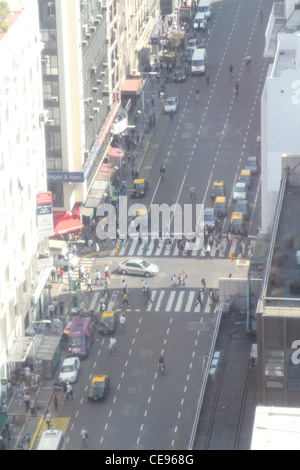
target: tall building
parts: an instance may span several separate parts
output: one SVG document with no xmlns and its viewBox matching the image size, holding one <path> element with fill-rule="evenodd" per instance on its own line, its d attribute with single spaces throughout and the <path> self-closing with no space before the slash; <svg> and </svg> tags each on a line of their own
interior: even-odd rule
<svg viewBox="0 0 300 470">
<path fill-rule="evenodd" d="M 106 129 L 107 120 L 116 112 L 118 105 L 118 91 L 120 87 L 118 70 L 117 15 L 117 0 L 92 1 L 94 0 L 57 0 L 53 1 L 39 0 L 39 8 L 41 35 L 44 46 L 42 53 L 42 63 L 44 96 L 47 169 L 48 189 L 52 191 L 54 208 L 61 211 L 72 211 L 76 202 L 81 203 L 85 200 L 109 141 L 109 133 Z"/>
<path fill-rule="evenodd" d="M 0 245 L 0 377 L 6 377 L 6 363 L 10 363 L 9 354 L 14 346 L 15 340 L 23 336 L 26 329 L 33 319 L 37 319 L 48 299 L 49 292 L 45 286 L 49 274 L 38 267 L 39 252 L 44 252 L 44 239 L 39 240 L 36 223 L 36 198 L 38 193 L 46 190 L 46 168 L 44 134 L 44 125 L 40 121 L 40 115 L 43 109 L 43 100 L 41 66 L 41 47 L 39 29 L 37 1 L 18 2 L 14 1 L 11 8 L 11 13 L 7 18 L 7 28 L 0 30 L 0 54 L 3 65 L 0 70 L 1 95 L 0 118 L 0 204 L 1 210 Z"/>
</svg>

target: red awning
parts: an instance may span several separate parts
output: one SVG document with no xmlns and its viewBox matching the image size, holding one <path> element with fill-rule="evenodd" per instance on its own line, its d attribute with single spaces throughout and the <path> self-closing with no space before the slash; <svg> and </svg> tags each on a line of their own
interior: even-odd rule
<svg viewBox="0 0 300 470">
<path fill-rule="evenodd" d="M 122 94 L 125 95 L 133 95 L 138 94 L 140 86 L 142 82 L 142 77 L 138 77 L 134 78 L 126 79 L 122 86 L 121 91 Z"/>
<path fill-rule="evenodd" d="M 72 213 L 68 212 L 60 211 L 55 211 L 53 215 L 54 232 L 51 236 L 55 236 L 73 232 L 80 230 L 85 226 L 81 221 L 79 215 L 79 208 L 76 207 Z"/>
</svg>

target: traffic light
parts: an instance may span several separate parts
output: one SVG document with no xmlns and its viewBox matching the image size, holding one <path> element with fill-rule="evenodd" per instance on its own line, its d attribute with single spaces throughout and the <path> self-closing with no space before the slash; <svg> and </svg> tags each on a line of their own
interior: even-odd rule
<svg viewBox="0 0 300 470">
<path fill-rule="evenodd" d="M 232 262 L 234 259 L 234 253 L 230 253 L 230 258 Z"/>
<path fill-rule="evenodd" d="M 118 245 L 116 248 L 116 255 L 118 256 L 120 251 L 120 247 Z"/>
</svg>

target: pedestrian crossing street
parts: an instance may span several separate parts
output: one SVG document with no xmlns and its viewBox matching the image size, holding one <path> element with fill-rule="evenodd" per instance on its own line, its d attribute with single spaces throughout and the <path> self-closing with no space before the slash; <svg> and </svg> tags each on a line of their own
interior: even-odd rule
<svg viewBox="0 0 300 470">
<path fill-rule="evenodd" d="M 177 240 L 176 239 L 171 247 L 166 240 L 159 240 L 159 246 L 155 245 L 153 240 L 148 245 L 143 242 L 141 243 L 137 240 L 120 240 L 120 247 L 119 256 L 123 257 L 127 256 L 148 257 L 171 256 L 179 256 L 179 252 L 177 244 Z M 224 237 L 219 247 L 214 243 L 211 249 L 211 257 L 223 258 L 230 257 L 231 253 L 238 255 L 241 249 L 245 258 L 250 257 L 253 251 L 255 244 L 255 240 L 251 239 L 250 243 L 245 246 L 242 244 L 239 237 L 233 237 L 230 245 L 226 237 Z M 200 258 L 206 258 L 204 246 L 202 249 L 191 250 L 190 256 Z M 114 252 L 109 256 L 115 256 Z"/>
<path fill-rule="evenodd" d="M 202 307 L 197 301 L 199 290 L 194 288 L 189 289 L 187 285 L 182 287 L 159 289 L 150 289 L 150 293 L 151 301 L 147 299 L 142 293 L 142 289 L 137 293 L 133 289 L 129 289 L 128 299 L 129 301 L 129 306 L 122 306 L 122 290 L 116 290 L 112 291 L 106 309 L 109 310 L 114 310 L 118 312 L 125 311 L 150 312 L 182 313 L 197 312 L 209 314 L 219 306 L 209 298 L 208 289 L 205 289 L 205 293 L 201 295 Z M 99 298 L 102 293 L 102 289 L 98 292 L 95 292 L 90 302 L 89 309 L 93 309 L 94 311 L 98 311 L 100 307 Z M 132 304 L 134 299 L 134 307 Z M 132 295 L 134 291 L 134 296 Z"/>
</svg>

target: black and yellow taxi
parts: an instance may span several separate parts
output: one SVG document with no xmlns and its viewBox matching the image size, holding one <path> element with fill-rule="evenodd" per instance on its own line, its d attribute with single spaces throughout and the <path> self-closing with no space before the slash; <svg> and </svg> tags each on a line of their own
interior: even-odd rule
<svg viewBox="0 0 300 470">
<path fill-rule="evenodd" d="M 225 184 L 224 181 L 214 181 L 212 185 L 211 192 L 211 198 L 214 199 L 218 196 L 225 196 L 226 190 Z"/>
<path fill-rule="evenodd" d="M 215 199 L 214 208 L 216 217 L 225 217 L 227 213 L 227 200 L 225 196 L 217 196 Z"/>
<path fill-rule="evenodd" d="M 233 234 L 241 234 L 243 229 L 244 223 L 243 214 L 240 212 L 233 212 L 231 217 L 230 224 L 230 228 Z"/>
<path fill-rule="evenodd" d="M 242 169 L 244 170 L 241 170 L 238 180 L 240 182 L 241 182 L 245 183 L 248 189 L 250 188 L 251 184 L 251 171 L 246 169 Z"/>
<path fill-rule="evenodd" d="M 131 188 L 130 195 L 133 198 L 144 197 L 148 189 L 148 183 L 147 179 L 143 178 L 139 178 L 134 180 Z"/>
<path fill-rule="evenodd" d="M 110 310 L 112 311 L 104 311 L 101 316 L 98 323 L 98 330 L 100 334 L 112 334 L 115 332 L 116 326 L 118 322 L 118 316 L 116 311 Z"/>
<path fill-rule="evenodd" d="M 93 375 L 88 387 L 88 399 L 91 401 L 97 401 L 104 400 L 108 391 L 110 387 L 110 377 L 107 375 L 95 374 L 97 375 Z"/>
</svg>

